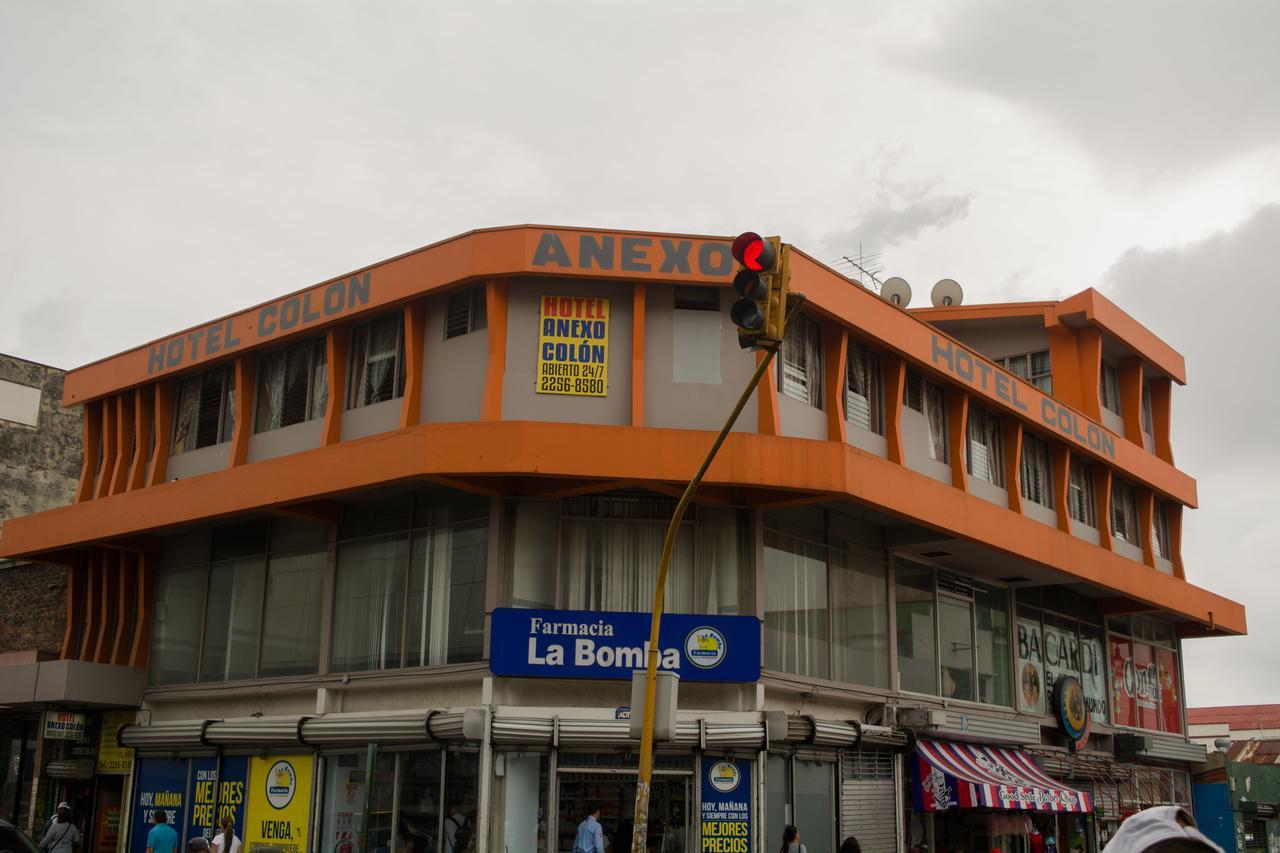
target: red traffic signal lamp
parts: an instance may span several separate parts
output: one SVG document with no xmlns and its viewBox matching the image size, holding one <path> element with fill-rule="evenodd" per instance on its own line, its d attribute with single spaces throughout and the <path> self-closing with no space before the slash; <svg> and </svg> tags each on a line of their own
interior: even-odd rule
<svg viewBox="0 0 1280 853">
<path fill-rule="evenodd" d="M 734 278 L 733 285 L 740 297 L 730 309 L 730 318 L 739 328 L 739 341 L 742 348 L 776 347 L 782 341 L 787 289 L 789 248 L 782 245 L 779 238 L 765 238 L 754 232 L 745 232 L 734 239 L 731 249 L 734 259 L 743 267 Z"/>
</svg>

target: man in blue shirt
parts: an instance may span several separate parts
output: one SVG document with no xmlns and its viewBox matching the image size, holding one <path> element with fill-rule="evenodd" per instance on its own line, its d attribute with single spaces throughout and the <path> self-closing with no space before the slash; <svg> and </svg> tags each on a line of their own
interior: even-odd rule
<svg viewBox="0 0 1280 853">
<path fill-rule="evenodd" d="M 178 836 L 176 832 L 168 823 L 168 816 L 165 810 L 159 808 L 154 815 L 154 825 L 147 837 L 147 853 L 176 853 L 178 845 Z"/>
<path fill-rule="evenodd" d="M 600 808 L 595 806 L 583 821 L 579 824 L 573 848 L 573 853 L 605 853 L 605 847 L 602 827 L 599 822 Z"/>
</svg>

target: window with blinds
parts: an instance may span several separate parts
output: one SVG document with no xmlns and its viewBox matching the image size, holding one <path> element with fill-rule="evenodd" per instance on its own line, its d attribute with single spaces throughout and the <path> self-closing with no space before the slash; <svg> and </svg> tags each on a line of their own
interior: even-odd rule
<svg viewBox="0 0 1280 853">
<path fill-rule="evenodd" d="M 1154 433 L 1152 411 L 1152 403 L 1149 383 L 1144 382 L 1143 385 L 1141 399 L 1141 427 L 1143 432 L 1153 436 Z"/>
<path fill-rule="evenodd" d="M 1117 537 L 1131 544 L 1140 544 L 1137 521 L 1136 489 L 1131 485 L 1118 477 L 1112 476 L 1111 501 L 1112 532 Z"/>
<path fill-rule="evenodd" d="M 1052 375 L 1050 355 L 1048 350 L 1027 353 L 996 359 L 996 363 L 1014 375 L 1025 380 L 1047 394 L 1052 394 Z"/>
<path fill-rule="evenodd" d="M 1153 546 L 1158 557 L 1168 560 L 1172 558 L 1167 510 L 1167 504 L 1163 501 L 1157 500 L 1154 507 L 1152 523 L 1153 528 L 1152 532 Z"/>
<path fill-rule="evenodd" d="M 1050 509 L 1054 508 L 1050 459 L 1050 449 L 1047 442 L 1028 432 L 1024 432 L 1022 447 L 1021 470 L 1021 493 L 1023 498 Z"/>
<path fill-rule="evenodd" d="M 944 463 L 949 462 L 947 435 L 947 418 L 945 389 L 939 385 L 924 379 L 917 371 L 907 370 L 904 391 L 904 406 L 925 415 L 929 436 L 929 453 L 932 460 Z"/>
<path fill-rule="evenodd" d="M 846 419 L 848 423 L 882 436 L 884 431 L 882 412 L 883 390 L 880 356 L 851 338 L 848 343 L 845 406 Z"/>
<path fill-rule="evenodd" d="M 405 378 L 403 320 L 400 313 L 393 313 L 354 328 L 351 337 L 347 402 L 347 409 L 354 409 L 403 396 Z"/>
<path fill-rule="evenodd" d="M 326 345 L 324 337 L 318 337 L 266 354 L 260 359 L 254 432 L 259 433 L 299 423 L 323 416 L 327 398 Z"/>
<path fill-rule="evenodd" d="M 782 345 L 779 363 L 779 381 L 780 389 L 784 395 L 817 408 L 822 408 L 821 382 L 822 378 L 822 346 L 820 325 L 808 316 L 801 314 L 794 320 L 794 328 L 789 328 Z"/>
<path fill-rule="evenodd" d="M 485 287 L 481 285 L 452 293 L 448 297 L 445 325 L 445 338 L 447 339 L 485 329 L 487 324 Z"/>
<path fill-rule="evenodd" d="M 235 384 L 232 365 L 217 367 L 182 381 L 179 391 L 174 425 L 173 452 L 179 453 L 215 445 L 231 439 L 234 429 Z"/>
<path fill-rule="evenodd" d="M 969 475 L 997 486 L 1004 486 L 1003 463 L 1003 448 L 1000 419 L 994 412 L 979 406 L 970 405 L 967 428 L 967 467 Z"/>
<path fill-rule="evenodd" d="M 1071 460 L 1068 487 L 1068 509 L 1071 518 L 1092 527 L 1097 527 L 1092 465 L 1074 456 Z"/>
<path fill-rule="evenodd" d="M 904 387 L 904 405 L 912 410 L 923 413 L 924 409 L 924 396 L 923 392 L 924 382 L 920 374 L 913 370 L 909 370 L 906 375 Z"/>
<path fill-rule="evenodd" d="M 1101 402 L 1104 407 L 1115 414 L 1121 414 L 1121 406 L 1119 396 L 1118 374 L 1115 366 L 1103 360 L 1101 370 Z"/>
</svg>

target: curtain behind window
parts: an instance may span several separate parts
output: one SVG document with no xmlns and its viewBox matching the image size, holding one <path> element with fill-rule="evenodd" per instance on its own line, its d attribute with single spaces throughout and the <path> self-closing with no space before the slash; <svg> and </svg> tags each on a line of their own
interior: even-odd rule
<svg viewBox="0 0 1280 853">
<path fill-rule="evenodd" d="M 947 414 L 944 388 L 931 382 L 924 382 L 924 407 L 930 435 L 930 459 L 944 463 L 948 463 L 947 430 Z"/>
<path fill-rule="evenodd" d="M 823 678 L 829 677 L 828 609 L 826 546 L 800 540 L 766 529 L 764 557 L 765 666 L 770 669 Z"/>
<path fill-rule="evenodd" d="M 562 598 L 567 608 L 583 610 L 645 611 L 651 610 L 659 562 L 667 526 L 665 522 L 624 519 L 566 518 L 563 523 L 562 551 L 563 559 Z M 664 612 L 690 612 L 693 604 L 693 544 L 690 525 L 684 524 L 679 532 L 673 548 L 664 599 Z"/>
<path fill-rule="evenodd" d="M 971 405 L 968 422 L 968 470 L 971 475 L 995 485 L 1003 485 L 1002 464 L 1003 449 L 1001 440 L 999 420 L 995 414 L 981 407 Z"/>
<path fill-rule="evenodd" d="M 406 666 L 423 666 L 480 660 L 483 656 L 484 610 L 484 588 L 488 521 L 483 518 L 451 525 L 443 524 L 414 533 L 412 548 Z M 443 516 L 448 510 L 437 510 Z"/>
<path fill-rule="evenodd" d="M 696 532 L 698 577 L 697 600 L 691 612 L 733 615 L 754 615 L 755 611 L 751 570 L 753 545 L 750 528 L 739 510 L 723 508 L 698 507 Z"/>
<path fill-rule="evenodd" d="M 1049 455 L 1049 448 L 1046 442 L 1028 433 L 1024 433 L 1023 440 L 1021 466 L 1021 493 L 1024 498 L 1049 508 L 1053 508 L 1053 504 Z"/>
<path fill-rule="evenodd" d="M 780 364 L 781 391 L 785 395 L 818 408 L 822 406 L 821 383 L 822 350 L 820 325 L 812 319 L 802 314 L 795 319 L 793 327 L 788 329 L 782 345 Z"/>
<path fill-rule="evenodd" d="M 341 543 L 338 550 L 335 598 L 332 660 L 335 671 L 375 670 L 399 666 L 404 602 L 408 541 L 404 533 L 390 536 Z"/>
<path fill-rule="evenodd" d="M 883 434 L 883 426 L 880 412 L 881 406 L 881 385 L 879 357 L 858 342 L 850 340 L 848 344 L 846 399 L 846 419 L 850 423 L 877 434 Z"/>
</svg>

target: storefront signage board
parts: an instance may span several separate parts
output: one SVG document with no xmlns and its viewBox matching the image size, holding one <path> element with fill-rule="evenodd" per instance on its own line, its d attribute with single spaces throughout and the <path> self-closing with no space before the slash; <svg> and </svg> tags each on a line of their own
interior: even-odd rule
<svg viewBox="0 0 1280 853">
<path fill-rule="evenodd" d="M 275 755 L 264 757 L 253 756 L 249 772 L 248 821 L 243 835 L 249 850 L 259 846 L 272 846 L 286 853 L 306 853 L 308 846 L 313 767 L 312 755 Z"/>
<path fill-rule="evenodd" d="M 86 731 L 86 719 L 85 714 L 54 711 L 46 711 L 44 721 L 44 738 L 49 739 L 72 740 L 76 741 L 84 739 Z"/>
<path fill-rule="evenodd" d="M 1053 687 L 1062 676 L 1072 676 L 1079 679 L 1084 693 L 1086 707 L 1094 722 L 1106 723 L 1106 681 L 1101 640 L 1087 635 L 1080 641 L 1074 630 L 1041 623 L 1037 619 L 1018 618 L 1017 623 L 1018 668 L 1017 673 L 1017 707 L 1020 712 L 1042 714 L 1051 711 L 1049 706 Z"/>
<path fill-rule="evenodd" d="M 600 679 L 630 679 L 633 671 L 646 668 L 651 619 L 649 613 L 498 608 L 493 612 L 491 622 L 490 665 L 493 674 L 507 676 Z M 664 614 L 659 635 L 660 668 L 676 673 L 684 681 L 751 683 L 760 679 L 760 622 L 756 617 L 682 614 Z"/>
<path fill-rule="evenodd" d="M 536 385 L 536 393 L 597 397 L 607 396 L 610 302 L 609 298 L 573 296 L 541 295 L 540 300 Z"/>
<path fill-rule="evenodd" d="M 96 772 L 100 774 L 124 774 L 130 771 L 133 761 L 133 750 L 119 745 L 117 738 L 117 733 L 120 726 L 134 723 L 137 715 L 132 709 L 125 711 L 103 711 L 97 754 Z"/>
<path fill-rule="evenodd" d="M 1179 688 L 1177 656 L 1173 651 L 1126 638 L 1114 636 L 1109 638 L 1112 680 L 1112 702 L 1115 725 L 1177 733 L 1181 732 L 1181 700 Z"/>
<path fill-rule="evenodd" d="M 701 796 L 699 819 L 701 843 L 699 849 L 703 853 L 748 853 L 751 849 L 752 828 L 751 809 L 751 765 L 748 761 L 703 757 L 701 761 Z"/>
<path fill-rule="evenodd" d="M 185 759 L 145 758 L 138 761 L 134 788 L 129 849 L 132 853 L 145 853 L 147 846 L 147 837 L 153 825 L 156 811 L 162 808 L 167 814 L 169 823 L 179 834 L 187 824 L 187 788 L 189 772 L 189 761 Z"/>
<path fill-rule="evenodd" d="M 229 815 L 235 820 L 237 836 L 245 832 L 246 822 L 245 808 L 249 758 L 245 756 L 228 756 L 222 758 L 220 775 L 217 761 L 214 757 L 191 759 L 190 819 L 183 837 L 187 839 L 197 836 L 212 838 L 218 833 L 222 817 Z"/>
</svg>

